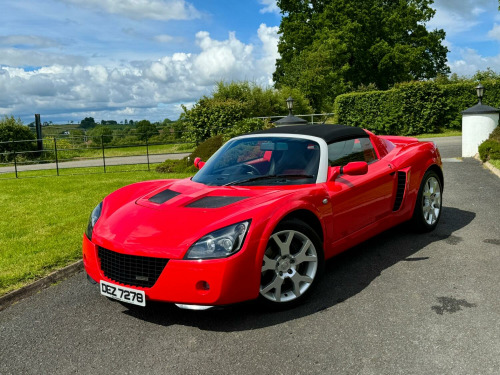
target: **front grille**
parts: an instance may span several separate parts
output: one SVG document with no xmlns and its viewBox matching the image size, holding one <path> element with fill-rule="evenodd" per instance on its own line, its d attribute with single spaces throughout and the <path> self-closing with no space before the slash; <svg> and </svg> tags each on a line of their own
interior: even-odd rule
<svg viewBox="0 0 500 375">
<path fill-rule="evenodd" d="M 131 286 L 148 287 L 152 287 L 155 283 L 168 262 L 168 259 L 163 258 L 145 257 L 118 253 L 98 246 L 98 254 L 101 264 L 101 269 L 106 277 L 117 282 Z"/>
</svg>

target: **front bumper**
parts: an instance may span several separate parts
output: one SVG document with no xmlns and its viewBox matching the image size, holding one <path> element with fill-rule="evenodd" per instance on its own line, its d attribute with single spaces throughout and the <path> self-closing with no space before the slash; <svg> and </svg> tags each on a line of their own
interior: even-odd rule
<svg viewBox="0 0 500 375">
<path fill-rule="evenodd" d="M 170 259 L 154 285 L 148 288 L 122 284 L 106 277 L 101 269 L 98 255 L 97 246 L 84 235 L 83 240 L 83 260 L 85 269 L 90 278 L 97 282 L 101 280 L 145 291 L 147 301 L 151 300 L 185 304 L 208 305 L 224 305 L 257 298 L 259 293 L 260 274 L 261 262 L 257 261 L 255 255 L 258 251 L 249 251 L 252 247 L 257 248 L 260 244 L 259 240 L 253 241 L 248 236 L 244 246 L 238 253 L 228 258 L 211 260 L 188 260 Z"/>
</svg>

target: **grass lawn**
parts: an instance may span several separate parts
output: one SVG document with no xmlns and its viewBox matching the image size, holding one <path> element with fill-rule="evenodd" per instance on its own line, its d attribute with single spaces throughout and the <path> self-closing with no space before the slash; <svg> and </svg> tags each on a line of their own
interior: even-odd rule
<svg viewBox="0 0 500 375">
<path fill-rule="evenodd" d="M 104 173 L 103 166 L 97 167 L 89 167 L 67 168 L 59 168 L 59 176 L 68 176 L 88 174 L 99 174 Z M 148 172 L 148 165 L 144 163 L 145 164 L 115 165 L 106 165 L 106 173 L 127 172 Z M 43 177 L 57 176 L 57 170 L 55 169 L 20 171 L 18 173 L 18 178 Z M 11 179 L 16 178 L 15 172 L 4 173 L 6 172 L 0 174 L 0 180 L 5 179 Z M 162 163 L 150 163 L 150 170 L 154 171 L 156 167 Z M 165 176 L 163 173 L 162 176 Z M 160 177 L 165 178 L 167 177 Z"/>
<path fill-rule="evenodd" d="M 496 168 L 500 170 L 500 160 L 492 159 L 488 161 L 490 162 L 489 163 L 493 165 Z"/>
<path fill-rule="evenodd" d="M 102 158 L 102 149 L 99 147 L 94 147 L 90 148 L 83 148 L 79 149 L 63 148 L 58 148 L 58 156 L 59 160 L 69 160 L 81 158 Z M 148 145 L 149 153 L 150 154 L 181 153 L 193 152 L 194 148 L 194 144 L 188 143 L 176 143 L 174 144 Z M 105 145 L 105 150 L 104 152 L 106 157 L 129 156 L 146 155 L 146 146 L 113 146 Z M 52 145 L 51 147 L 46 149 L 54 150 Z"/>
<path fill-rule="evenodd" d="M 462 134 L 463 133 L 459 130 L 446 130 L 446 131 L 439 133 L 432 133 L 422 134 L 414 136 L 416 138 L 431 138 L 442 137 L 457 136 L 461 136 Z"/>
<path fill-rule="evenodd" d="M 153 172 L 137 171 L 126 173 L 117 173 L 77 175 L 0 180 L 0 206 L 2 210 L 0 217 L 0 295 L 20 287 L 72 262 L 80 259 L 82 236 L 91 210 L 109 193 L 127 184 L 150 179 L 175 178 L 184 178 L 188 175 L 160 174 Z"/>
</svg>

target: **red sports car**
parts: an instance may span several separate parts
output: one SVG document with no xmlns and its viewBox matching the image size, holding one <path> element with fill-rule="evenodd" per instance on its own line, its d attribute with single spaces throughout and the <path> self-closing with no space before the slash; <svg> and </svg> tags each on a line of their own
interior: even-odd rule
<svg viewBox="0 0 500 375">
<path fill-rule="evenodd" d="M 325 260 L 397 224 L 411 220 L 414 227 L 422 231 L 434 230 L 440 218 L 443 187 L 442 165 L 438 149 L 433 142 L 420 142 L 414 138 L 394 136 L 378 136 L 360 128 L 337 125 L 298 125 L 274 128 L 231 139 L 206 162 L 195 160 L 200 169 L 194 177 L 180 180 L 159 180 L 137 183 L 121 188 L 108 196 L 93 210 L 83 241 L 83 261 L 89 280 L 100 283 L 101 294 L 123 302 L 144 306 L 150 301 L 172 302 L 183 308 L 201 309 L 259 298 L 270 306 L 287 307 L 303 300 L 319 280 Z"/>
</svg>

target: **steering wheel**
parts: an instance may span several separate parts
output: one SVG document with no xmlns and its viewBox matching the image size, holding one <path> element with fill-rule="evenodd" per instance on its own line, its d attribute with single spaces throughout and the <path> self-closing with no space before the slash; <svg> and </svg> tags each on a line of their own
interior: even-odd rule
<svg viewBox="0 0 500 375">
<path fill-rule="evenodd" d="M 238 167 L 242 169 L 244 174 L 259 175 L 261 174 L 257 168 L 252 165 L 246 164 L 242 164 Z"/>
</svg>

